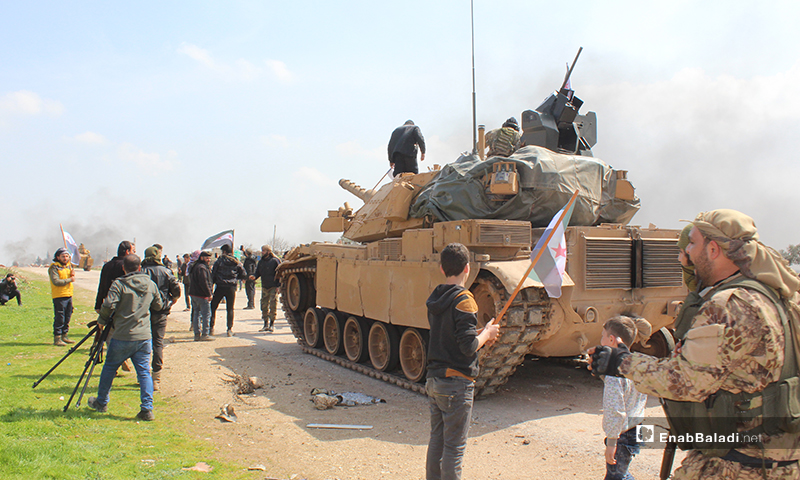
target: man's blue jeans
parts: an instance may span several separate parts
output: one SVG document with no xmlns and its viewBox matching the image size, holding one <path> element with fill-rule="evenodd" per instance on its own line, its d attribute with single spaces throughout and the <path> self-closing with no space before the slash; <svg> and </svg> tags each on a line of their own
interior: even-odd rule
<svg viewBox="0 0 800 480">
<path fill-rule="evenodd" d="M 152 347 L 151 340 L 125 341 L 111 338 L 109 344 L 99 382 L 97 402 L 100 406 L 106 406 L 109 401 L 109 395 L 113 381 L 119 367 L 126 359 L 130 358 L 137 373 L 137 378 L 140 386 L 141 410 L 153 410 L 153 385 L 150 370 Z"/>
<path fill-rule="evenodd" d="M 426 389 L 429 400 L 431 419 L 431 434 L 427 452 L 426 475 L 426 480 L 457 480 L 461 478 L 463 456 L 465 451 L 474 395 L 474 383 L 467 379 L 459 377 L 448 378 L 427 378 Z"/>
<path fill-rule="evenodd" d="M 210 302 L 203 297 L 191 296 L 192 309 L 191 314 L 192 326 L 195 336 L 204 335 L 209 335 L 210 331 L 210 327 L 209 324 L 211 315 Z"/>
<path fill-rule="evenodd" d="M 53 322 L 54 335 L 66 335 L 69 330 L 69 325 L 73 311 L 72 297 L 53 298 L 54 310 L 54 324 Z"/>
</svg>

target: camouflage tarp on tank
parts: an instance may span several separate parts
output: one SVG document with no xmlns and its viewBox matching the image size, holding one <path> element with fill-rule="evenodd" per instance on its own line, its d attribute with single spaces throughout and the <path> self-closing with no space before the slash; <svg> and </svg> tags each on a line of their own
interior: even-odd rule
<svg viewBox="0 0 800 480">
<path fill-rule="evenodd" d="M 544 227 L 567 202 L 576 188 L 580 191 L 569 225 L 590 226 L 605 223 L 627 224 L 640 207 L 640 200 L 627 201 L 615 198 L 616 186 L 616 176 L 612 168 L 598 158 L 557 154 L 543 147 L 527 146 L 508 157 L 492 157 L 482 162 L 477 155 L 463 155 L 453 163 L 445 166 L 438 177 L 424 188 L 414 200 L 409 211 L 410 217 L 419 218 L 429 214 L 439 221 L 447 221 L 467 219 L 502 219 L 531 221 L 533 227 Z M 481 178 L 492 171 L 492 165 L 499 161 L 511 161 L 516 164 L 520 187 L 519 193 L 506 202 L 496 202 L 488 200 Z"/>
</svg>

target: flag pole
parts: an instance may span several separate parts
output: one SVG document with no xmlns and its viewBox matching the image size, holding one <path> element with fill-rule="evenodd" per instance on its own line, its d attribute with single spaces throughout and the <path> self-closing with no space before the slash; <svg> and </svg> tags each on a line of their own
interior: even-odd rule
<svg viewBox="0 0 800 480">
<path fill-rule="evenodd" d="M 521 278 L 518 284 L 501 311 L 494 320 L 489 323 L 498 324 L 505 314 L 521 288 L 531 271 L 539 260 L 542 254 L 549 244 L 549 243 L 565 216 L 576 199 L 578 194 L 578 190 L 575 190 L 570 199 L 563 209 L 556 225 L 549 233 L 542 247 L 534 258 L 524 274 Z"/>
<path fill-rule="evenodd" d="M 59 224 L 62 236 L 62 239 L 64 244 L 64 248 L 67 250 L 69 250 L 67 246 L 66 238 L 65 237 L 63 227 L 61 223 Z"/>
</svg>

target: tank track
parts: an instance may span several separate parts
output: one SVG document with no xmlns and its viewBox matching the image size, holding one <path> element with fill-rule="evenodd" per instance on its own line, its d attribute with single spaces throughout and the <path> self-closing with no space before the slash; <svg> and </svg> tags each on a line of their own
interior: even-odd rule
<svg viewBox="0 0 800 480">
<path fill-rule="evenodd" d="M 528 288 L 519 292 L 501 322 L 501 334 L 493 345 L 482 350 L 480 358 L 480 372 L 475 381 L 475 393 L 477 397 L 486 396 L 496 392 L 509 378 L 524 360 L 530 346 L 547 327 L 547 314 L 549 310 L 549 300 L 543 289 Z M 288 307 L 285 276 L 294 273 L 299 273 L 309 276 L 315 275 L 315 268 L 311 266 L 286 268 L 282 271 L 281 292 L 281 301 L 285 316 L 298 343 L 304 352 L 377 379 L 420 393 L 425 394 L 425 384 L 412 382 L 402 376 L 377 370 L 370 365 L 353 362 L 346 358 L 332 355 L 323 349 L 312 348 L 304 341 L 303 324 L 303 313 L 295 313 Z M 500 310 L 510 295 L 495 278 L 490 279 L 502 294 L 500 304 L 496 310 Z"/>
<path fill-rule="evenodd" d="M 487 396 L 494 393 L 507 382 L 518 366 L 522 364 L 531 344 L 538 340 L 540 336 L 549 327 L 549 318 L 550 300 L 543 288 L 525 288 L 518 293 L 500 323 L 500 335 L 492 346 L 482 349 L 479 361 L 480 371 L 475 381 L 475 396 Z M 496 308 L 498 314 L 511 295 L 496 278 L 491 277 L 487 280 L 492 282 L 496 290 L 502 294 Z"/>
</svg>

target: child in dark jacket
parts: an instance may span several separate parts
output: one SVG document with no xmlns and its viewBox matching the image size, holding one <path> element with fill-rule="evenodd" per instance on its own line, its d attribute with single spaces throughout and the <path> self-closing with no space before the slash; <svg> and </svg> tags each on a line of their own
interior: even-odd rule
<svg viewBox="0 0 800 480">
<path fill-rule="evenodd" d="M 483 345 L 495 341 L 499 331 L 499 326 L 490 322 L 479 332 L 477 326 L 478 307 L 471 293 L 465 285 L 470 272 L 469 253 L 465 245 L 455 243 L 445 246 L 440 255 L 440 267 L 447 281 L 436 287 L 426 302 L 430 327 L 430 337 L 428 353 L 426 391 L 428 396 L 431 416 L 431 434 L 427 453 L 426 470 L 426 480 L 460 479 L 473 402 L 474 388 L 474 379 L 479 373 L 477 352 Z"/>
</svg>

